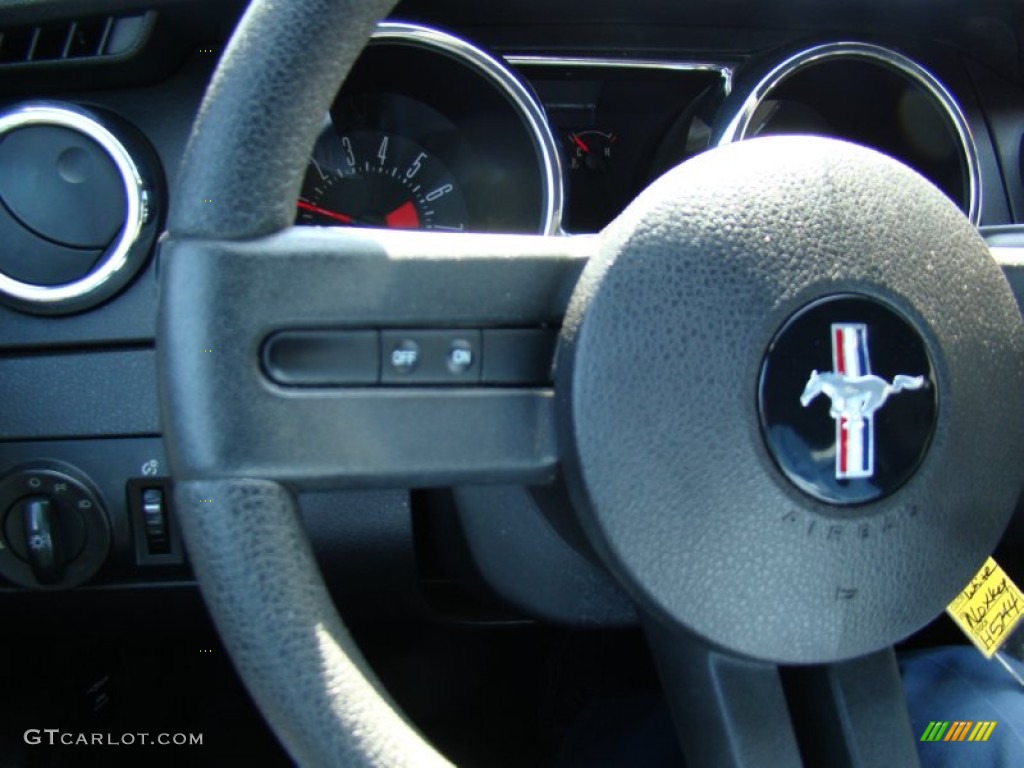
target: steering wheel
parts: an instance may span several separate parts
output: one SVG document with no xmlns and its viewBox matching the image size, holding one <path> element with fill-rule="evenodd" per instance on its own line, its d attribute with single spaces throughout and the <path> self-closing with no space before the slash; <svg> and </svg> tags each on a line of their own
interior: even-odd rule
<svg viewBox="0 0 1024 768">
<path fill-rule="evenodd" d="M 565 483 L 590 550 L 633 598 L 656 659 L 688 765 L 913 764 L 917 758 L 891 646 L 935 617 L 993 549 L 1019 497 L 1024 436 L 1024 327 L 1008 283 L 973 227 L 943 195 L 915 173 L 876 152 L 835 141 L 805 137 L 759 139 L 707 152 L 663 176 L 597 237 L 459 235 L 293 227 L 294 203 L 322 116 L 390 0 L 254 0 L 235 32 L 206 95 L 187 150 L 161 251 L 159 353 L 162 412 L 182 529 L 201 590 L 232 660 L 266 719 L 294 759 L 302 765 L 429 765 L 445 763 L 388 698 L 337 615 L 312 556 L 292 498 L 296 489 L 370 485 L 400 487 Z M 553 388 L 290 388 L 268 381 L 259 361 L 265 339 L 281 329 L 526 328 L 561 325 Z"/>
</svg>

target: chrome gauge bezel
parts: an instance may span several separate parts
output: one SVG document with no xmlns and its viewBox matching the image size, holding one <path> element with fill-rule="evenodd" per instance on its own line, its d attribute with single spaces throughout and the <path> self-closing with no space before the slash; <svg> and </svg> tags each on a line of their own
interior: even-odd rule
<svg viewBox="0 0 1024 768">
<path fill-rule="evenodd" d="M 508 64 L 519 67 L 569 67 L 586 69 L 667 71 L 686 72 L 708 72 L 717 74 L 722 80 L 723 93 L 727 96 L 732 92 L 734 69 L 732 65 L 711 61 L 640 58 L 613 58 L 593 56 L 572 56 L 521 54 L 515 54 L 503 57 Z"/>
<path fill-rule="evenodd" d="M 800 50 L 774 66 L 754 84 L 746 97 L 732 115 L 724 118 L 724 127 L 715 145 L 721 146 L 745 139 L 754 115 L 761 103 L 779 86 L 795 74 L 824 61 L 847 59 L 864 61 L 884 66 L 909 79 L 922 88 L 935 102 L 947 117 L 951 127 L 961 146 L 967 179 L 967 217 L 976 225 L 980 223 L 981 209 L 981 185 L 979 156 L 973 134 L 959 104 L 946 87 L 934 74 L 912 59 L 889 48 L 875 44 L 847 41 L 820 44 Z"/>
<path fill-rule="evenodd" d="M 387 21 L 379 23 L 368 44 L 395 43 L 412 45 L 431 50 L 455 59 L 478 73 L 498 88 L 507 98 L 528 132 L 539 161 L 542 181 L 542 212 L 539 233 L 547 235 L 560 234 L 564 199 L 562 170 L 558 147 L 543 109 L 528 88 L 499 60 L 463 39 L 430 27 L 404 22 Z"/>
</svg>

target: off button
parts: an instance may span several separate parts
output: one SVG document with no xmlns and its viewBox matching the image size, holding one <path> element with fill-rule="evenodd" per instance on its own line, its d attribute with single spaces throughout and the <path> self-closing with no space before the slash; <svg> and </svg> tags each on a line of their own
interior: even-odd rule
<svg viewBox="0 0 1024 768">
<path fill-rule="evenodd" d="M 401 376 L 408 376 L 414 373 L 420 361 L 421 352 L 419 344 L 410 339 L 404 339 L 393 344 L 388 357 L 388 361 L 393 372 Z"/>
</svg>

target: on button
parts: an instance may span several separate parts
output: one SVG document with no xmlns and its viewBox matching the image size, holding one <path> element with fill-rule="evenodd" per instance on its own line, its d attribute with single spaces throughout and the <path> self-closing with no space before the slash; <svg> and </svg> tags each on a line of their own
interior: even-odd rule
<svg viewBox="0 0 1024 768">
<path fill-rule="evenodd" d="M 462 374 L 467 372 L 473 365 L 475 361 L 475 356 L 472 343 L 464 339 L 457 339 L 452 341 L 448 352 L 447 363 L 449 370 L 454 374 Z"/>
</svg>

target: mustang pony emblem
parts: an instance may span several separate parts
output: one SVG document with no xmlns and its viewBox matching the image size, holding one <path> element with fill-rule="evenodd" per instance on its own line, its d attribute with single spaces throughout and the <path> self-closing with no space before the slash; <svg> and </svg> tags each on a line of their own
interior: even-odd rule
<svg viewBox="0 0 1024 768">
<path fill-rule="evenodd" d="M 874 475 L 874 441 L 873 414 L 886 403 L 890 396 L 905 390 L 917 390 L 927 385 L 923 376 L 896 375 L 891 384 L 884 379 L 871 373 L 867 342 L 867 328 L 865 324 L 843 323 L 832 325 L 833 372 L 812 372 L 800 399 L 805 408 L 820 394 L 825 394 L 831 401 L 830 415 L 836 420 L 836 479 L 869 478 Z"/>
<path fill-rule="evenodd" d="M 834 418 L 846 418 L 853 422 L 869 418 L 884 404 L 891 394 L 898 393 L 903 390 L 914 390 L 922 388 L 925 384 L 923 376 L 896 375 L 891 385 L 875 374 L 857 377 L 849 377 L 831 372 L 821 373 L 814 370 L 801 397 L 801 403 L 805 407 L 820 394 L 824 393 L 831 401 L 830 415 Z"/>
</svg>

